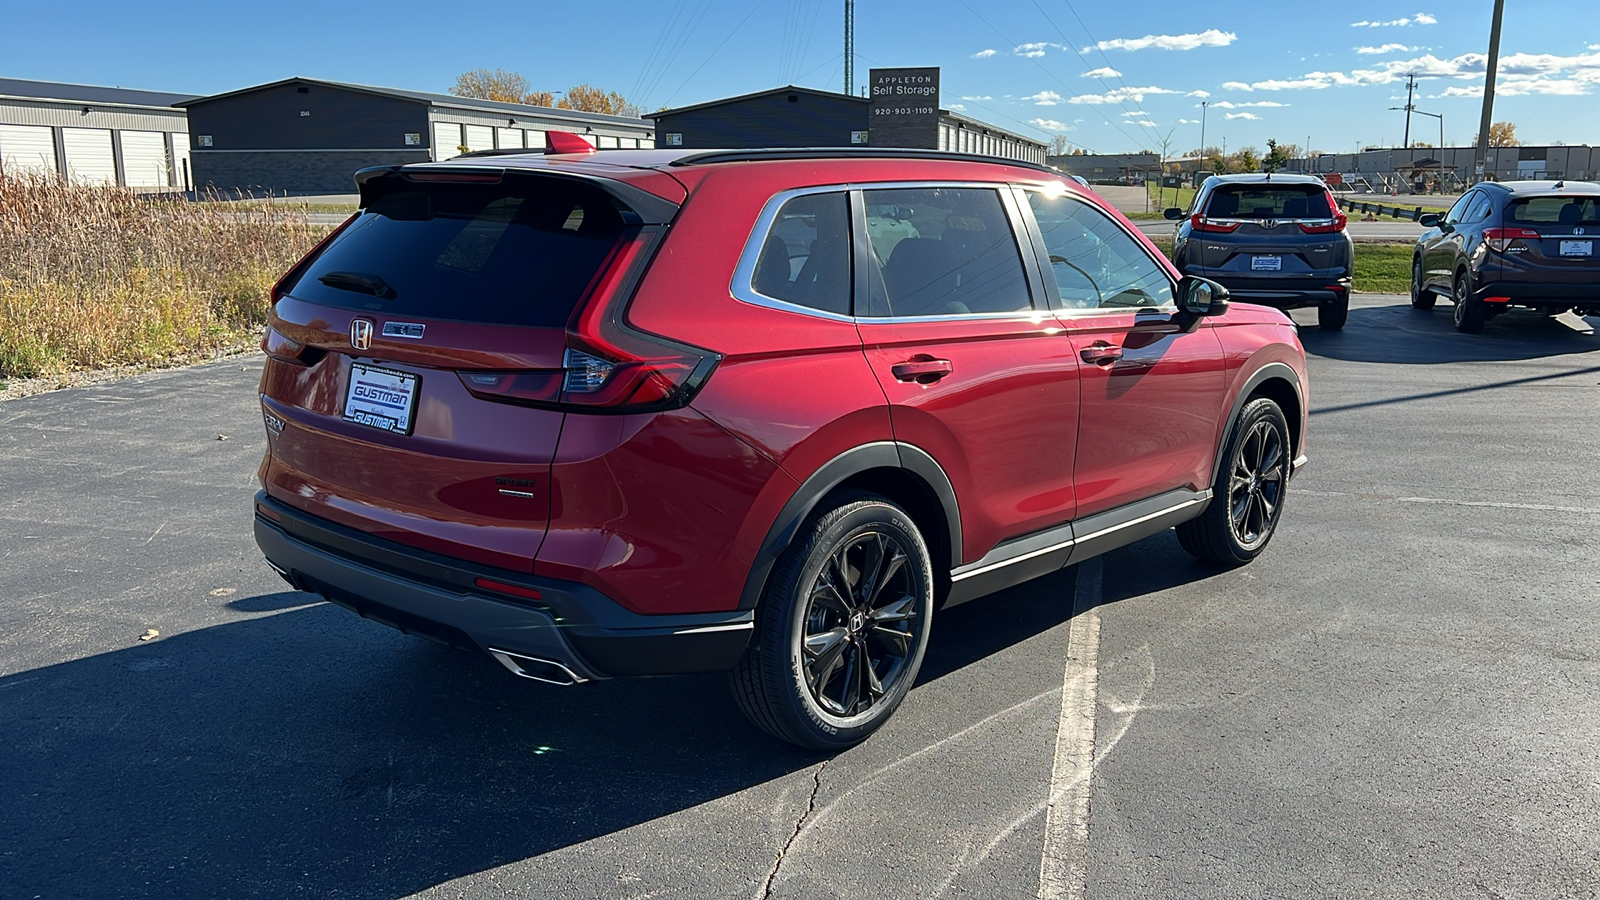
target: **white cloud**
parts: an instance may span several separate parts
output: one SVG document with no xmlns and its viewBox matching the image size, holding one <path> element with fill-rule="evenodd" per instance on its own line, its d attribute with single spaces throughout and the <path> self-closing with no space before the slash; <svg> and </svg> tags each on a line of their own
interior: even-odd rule
<svg viewBox="0 0 1600 900">
<path fill-rule="evenodd" d="M 1151 128 L 1159 127 L 1154 122 L 1147 120 L 1136 121 L 1130 124 Z"/>
<path fill-rule="evenodd" d="M 1428 25 L 1437 24 L 1437 18 L 1427 13 L 1418 12 L 1412 16 L 1386 21 L 1367 20 L 1351 23 L 1351 27 L 1367 27 L 1371 28 L 1384 27 L 1406 27 L 1412 25 Z"/>
<path fill-rule="evenodd" d="M 1486 56 L 1476 53 L 1466 53 L 1450 59 L 1441 59 L 1429 54 L 1409 59 L 1390 60 L 1369 68 L 1348 71 L 1311 72 L 1294 79 L 1274 79 L 1249 83 L 1226 82 L 1224 89 L 1239 91 L 1321 90 L 1331 87 L 1400 84 L 1411 71 L 1421 75 L 1470 81 L 1481 81 L 1486 71 Z M 1570 55 L 1516 53 L 1501 58 L 1496 93 L 1511 96 L 1533 94 L 1572 96 L 1585 95 L 1600 84 L 1600 52 Z M 1481 96 L 1481 88 L 1458 87 L 1445 89 L 1433 97 Z"/>
<path fill-rule="evenodd" d="M 1179 124 L 1200 124 L 1200 120 L 1192 120 L 1184 118 L 1181 118 L 1178 120 Z"/>
<path fill-rule="evenodd" d="M 1052 132 L 1064 132 L 1076 130 L 1073 126 L 1067 124 L 1057 120 L 1040 118 L 1036 118 L 1028 121 L 1031 125 L 1042 130 Z"/>
<path fill-rule="evenodd" d="M 955 103 L 947 104 L 947 108 L 951 110 L 958 111 L 963 111 L 967 108 L 964 105 Z"/>
<path fill-rule="evenodd" d="M 1045 90 L 1035 94 L 1019 98 L 1026 101 L 1031 101 L 1038 106 L 1053 106 L 1058 104 L 1062 99 L 1061 95 L 1049 90 Z"/>
<path fill-rule="evenodd" d="M 1080 77 L 1104 78 L 1121 77 L 1121 72 L 1109 67 L 1101 67 L 1084 72 Z"/>
<path fill-rule="evenodd" d="M 1272 108 L 1285 107 L 1290 104 L 1273 101 L 1257 101 L 1247 102 L 1217 101 L 1209 104 L 1211 108 L 1226 109 L 1234 109 L 1254 107 L 1259 108 Z"/>
<path fill-rule="evenodd" d="M 997 55 L 998 51 L 991 48 L 979 51 L 971 55 L 971 59 L 985 59 Z"/>
<path fill-rule="evenodd" d="M 1015 55 L 1027 58 L 1036 58 L 1043 57 L 1048 49 L 1064 49 L 1063 45 L 1049 42 L 1033 42 L 1017 45 L 1011 52 Z"/>
<path fill-rule="evenodd" d="M 988 95 L 971 95 L 969 96 L 961 96 L 960 100 L 971 102 L 992 101 L 994 98 Z"/>
<path fill-rule="evenodd" d="M 1385 54 L 1393 52 L 1414 52 L 1421 48 L 1397 43 L 1386 43 L 1379 46 L 1363 46 L 1355 48 L 1356 54 L 1370 55 Z"/>
<path fill-rule="evenodd" d="M 1229 113 L 1226 115 L 1226 119 L 1231 120 L 1239 119 L 1248 120 L 1259 120 L 1260 117 L 1250 112 L 1241 112 L 1237 113 Z"/>
<path fill-rule="evenodd" d="M 1184 96 L 1202 98 L 1202 99 L 1211 97 L 1210 92 L 1203 90 L 1195 90 L 1188 93 Z"/>
<path fill-rule="evenodd" d="M 1120 103 L 1130 100 L 1141 103 L 1146 95 L 1169 94 L 1179 93 L 1172 90 L 1151 86 L 1149 87 L 1122 87 L 1113 89 L 1104 94 L 1088 94 L 1071 97 L 1068 102 L 1074 104 L 1099 105 Z"/>
<path fill-rule="evenodd" d="M 1228 46 L 1238 38 L 1236 34 L 1215 29 L 1209 29 L 1203 32 L 1178 35 L 1147 35 L 1141 38 L 1104 40 L 1097 43 L 1095 49 L 1103 50 L 1118 49 L 1133 51 L 1154 47 L 1165 50 L 1190 50 L 1205 46 Z"/>
</svg>

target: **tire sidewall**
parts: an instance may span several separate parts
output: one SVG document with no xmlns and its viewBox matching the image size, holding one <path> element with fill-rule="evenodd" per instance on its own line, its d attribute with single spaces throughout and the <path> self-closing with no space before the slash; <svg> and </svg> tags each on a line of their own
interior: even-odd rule
<svg viewBox="0 0 1600 900">
<path fill-rule="evenodd" d="M 772 610 L 780 615 L 772 647 L 786 679 L 790 713 L 818 743 L 849 747 L 875 731 L 895 711 L 917 677 L 927 646 L 933 609 L 933 577 L 928 550 L 919 530 L 903 511 L 887 502 L 870 500 L 846 505 L 844 515 L 823 514 L 815 523 L 812 539 L 804 542 L 806 556 L 792 582 L 783 586 L 786 593 L 780 608 Z M 875 530 L 892 534 L 908 552 L 907 566 L 919 590 L 917 613 L 919 624 L 900 677 L 881 701 L 854 717 L 840 717 L 827 711 L 814 699 L 804 677 L 801 647 L 808 608 L 807 593 L 829 558 L 841 543 Z"/>
</svg>

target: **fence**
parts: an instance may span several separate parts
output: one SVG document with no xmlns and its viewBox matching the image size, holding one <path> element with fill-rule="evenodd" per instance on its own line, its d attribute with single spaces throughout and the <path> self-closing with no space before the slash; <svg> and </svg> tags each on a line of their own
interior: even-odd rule
<svg viewBox="0 0 1600 900">
<path fill-rule="evenodd" d="M 1380 216 L 1387 215 L 1394 218 L 1415 221 L 1428 210 L 1423 207 L 1410 207 L 1388 206 L 1381 204 L 1354 201 L 1341 196 L 1337 201 L 1340 206 L 1348 211 L 1356 211 L 1364 213 L 1372 213 Z"/>
</svg>

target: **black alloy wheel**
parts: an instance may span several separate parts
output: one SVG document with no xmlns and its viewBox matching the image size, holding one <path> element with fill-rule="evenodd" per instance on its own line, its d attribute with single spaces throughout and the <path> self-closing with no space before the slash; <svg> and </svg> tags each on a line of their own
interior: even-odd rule
<svg viewBox="0 0 1600 900">
<path fill-rule="evenodd" d="M 1457 274 L 1453 283 L 1453 294 L 1452 298 L 1454 303 L 1453 318 L 1456 329 L 1461 333 L 1474 334 L 1481 332 L 1487 320 L 1487 311 L 1484 304 L 1480 301 L 1473 299 L 1470 279 L 1467 272 L 1463 271 Z"/>
<path fill-rule="evenodd" d="M 870 531 L 854 535 L 831 553 L 809 589 L 803 632 L 797 635 L 804 676 L 813 700 L 827 712 L 843 718 L 853 717 L 882 702 L 904 676 L 918 624 L 916 586 L 907 565 L 909 554 L 894 535 Z"/>
<path fill-rule="evenodd" d="M 915 682 L 927 645 L 933 610 L 933 572 L 928 549 L 917 526 L 905 511 L 881 496 L 859 491 L 841 491 L 824 499 L 775 564 L 756 612 L 756 634 L 729 680 L 737 703 L 754 724 L 781 740 L 812 749 L 840 750 L 866 739 L 889 718 Z"/>
<path fill-rule="evenodd" d="M 1229 519 L 1234 538 L 1243 549 L 1252 550 L 1262 545 L 1275 527 L 1281 507 L 1287 476 L 1288 459 L 1285 444 L 1285 436 L 1267 419 L 1255 421 L 1245 435 L 1233 460 L 1228 489 Z"/>
<path fill-rule="evenodd" d="M 1241 409 L 1212 486 L 1212 498 L 1201 515 L 1178 525 L 1175 531 L 1182 548 L 1202 561 L 1236 566 L 1248 563 L 1265 550 L 1281 518 L 1292 468 L 1292 448 L 1287 421 L 1280 407 L 1270 399 L 1257 396 Z"/>
<path fill-rule="evenodd" d="M 1423 282 L 1423 265 L 1420 257 L 1413 260 L 1410 296 L 1412 307 L 1419 310 L 1431 310 L 1434 306 L 1437 299 L 1435 292 L 1426 288 Z"/>
</svg>

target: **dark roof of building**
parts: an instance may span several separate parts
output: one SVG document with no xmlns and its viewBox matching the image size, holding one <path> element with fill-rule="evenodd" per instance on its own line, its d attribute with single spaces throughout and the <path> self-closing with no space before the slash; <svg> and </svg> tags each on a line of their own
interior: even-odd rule
<svg viewBox="0 0 1600 900">
<path fill-rule="evenodd" d="M 871 103 L 868 98 L 846 94 L 790 85 L 779 87 L 726 98 L 722 98 L 682 107 L 661 110 L 648 114 L 647 118 L 653 119 L 685 112 L 700 110 L 772 95 L 795 93 L 837 100 L 851 101 L 866 104 Z"/>
<path fill-rule="evenodd" d="M 4 78 L 0 78 L 0 96 L 17 98 L 78 103 L 159 107 L 174 107 L 192 99 L 197 95 L 120 88 Z"/>
<path fill-rule="evenodd" d="M 274 82 L 252 86 L 218 94 L 193 98 L 179 105 L 190 107 L 215 100 L 291 84 L 317 85 L 428 104 L 525 116 L 536 115 L 585 123 L 606 122 L 635 127 L 649 127 L 650 123 L 643 119 L 546 107 L 542 107 L 385 87 L 380 87 L 302 77 L 293 77 Z"/>
</svg>

